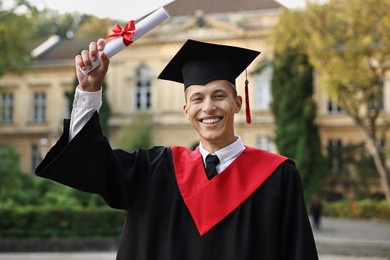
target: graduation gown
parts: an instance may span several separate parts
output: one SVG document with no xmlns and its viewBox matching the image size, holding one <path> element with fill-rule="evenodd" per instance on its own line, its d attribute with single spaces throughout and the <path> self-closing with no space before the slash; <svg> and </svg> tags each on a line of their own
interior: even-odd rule
<svg viewBox="0 0 390 260">
<path fill-rule="evenodd" d="M 36 170 L 36 174 L 86 192 L 101 194 L 110 207 L 127 210 L 127 214 L 116 259 L 163 260 L 250 260 L 254 259 L 273 260 L 281 259 L 312 260 L 318 259 L 314 240 L 304 202 L 300 177 L 293 163 L 288 159 L 249 147 L 229 166 L 211 181 L 207 180 L 199 151 L 189 151 L 182 147 L 155 147 L 148 149 L 140 149 L 130 153 L 120 150 L 113 150 L 101 132 L 97 112 L 77 135 L 68 144 L 69 128 L 69 120 L 64 121 L 64 133 Z M 256 158 L 260 154 L 267 160 Z M 264 173 L 274 168 L 269 174 Z"/>
</svg>

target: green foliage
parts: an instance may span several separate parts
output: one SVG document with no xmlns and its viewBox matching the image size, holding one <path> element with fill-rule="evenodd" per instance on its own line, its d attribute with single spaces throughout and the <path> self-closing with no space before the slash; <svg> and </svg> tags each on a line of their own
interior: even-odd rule
<svg viewBox="0 0 390 260">
<path fill-rule="evenodd" d="M 390 9 L 390 0 L 366 0 L 363 5 L 361 0 L 342 0 L 340 1 L 330 1 L 324 5 L 308 4 L 305 17 L 302 21 L 306 43 L 304 48 L 309 56 L 311 62 L 316 68 L 318 76 L 318 83 L 338 104 L 352 119 L 361 132 L 370 153 L 373 158 L 376 168 L 379 173 L 384 194 L 390 201 L 390 171 L 387 166 L 380 147 L 376 144 L 380 138 L 378 128 L 385 126 L 379 131 L 386 131 L 389 127 L 378 120 L 383 111 L 384 85 L 389 70 L 390 48 L 390 13 L 386 10 Z"/>
<path fill-rule="evenodd" d="M 305 31 L 302 26 L 302 22 L 305 18 L 305 12 L 297 10 L 284 9 L 281 13 L 279 20 L 279 24 L 273 28 L 269 39 L 274 49 L 274 53 L 282 53 L 287 50 L 293 50 L 298 51 L 301 53 L 305 53 L 305 46 L 306 42 L 305 37 Z"/>
<path fill-rule="evenodd" d="M 22 174 L 20 167 L 19 160 L 20 162 L 20 156 L 15 148 L 5 145 L 0 145 L 0 185 L 1 189 L 0 190 L 0 199 L 6 192 L 7 188 L 17 189 L 21 186 L 21 182 L 19 178 Z"/>
<path fill-rule="evenodd" d="M 65 208 L 61 206 L 29 207 L 24 207 L 4 208 L 0 206 L 0 233 L 2 238 L 31 238 L 29 237 L 52 238 L 83 237 L 118 236 L 121 231 L 125 217 L 125 212 L 112 209 L 106 207 L 72 208 Z"/>
<path fill-rule="evenodd" d="M 378 201 L 366 199 L 361 201 L 346 201 L 328 202 L 324 204 L 323 213 L 326 216 L 339 218 L 352 219 L 365 219 L 385 221 L 390 221 L 390 203 L 384 200 Z"/>
<path fill-rule="evenodd" d="M 103 82 L 102 91 L 102 105 L 99 111 L 99 118 L 100 124 L 104 135 L 109 136 L 109 119 L 111 115 L 111 108 L 107 98 L 107 86 L 106 81 Z"/>
<path fill-rule="evenodd" d="M 55 206 L 67 208 L 81 208 L 93 206 L 101 206 L 105 205 L 103 199 L 96 195 L 82 192 L 54 182 L 52 181 L 36 177 L 35 175 L 25 173 L 23 174 L 13 175 L 13 180 L 17 182 L 18 186 L 4 185 L 1 190 L 0 199 L 2 208 L 10 208 L 22 206 Z"/>
<path fill-rule="evenodd" d="M 65 92 L 65 96 L 68 103 L 67 109 L 68 108 L 69 110 L 69 115 L 71 115 L 71 112 L 73 108 L 74 97 L 76 88 L 78 85 L 78 81 L 77 76 L 74 76 L 73 80 L 73 84 L 74 88 L 70 91 Z M 81 52 L 81 51 L 82 50 L 78 51 Z"/>
<path fill-rule="evenodd" d="M 130 126 L 126 126 L 121 129 L 120 130 L 118 135 L 114 142 L 117 147 L 127 151 L 133 151 L 139 148 L 147 148 L 151 147 L 153 143 L 152 134 L 153 127 L 151 119 L 149 115 L 144 113 L 139 113 L 133 117 L 133 122 Z"/>
<path fill-rule="evenodd" d="M 390 21 L 390 14 L 386 11 L 390 6 L 390 2 L 386 0 L 368 0 L 362 5 L 360 0 L 346 0 L 342 1 L 331 1 L 325 5 L 309 5 L 306 14 L 306 30 L 307 40 L 306 49 L 311 61 L 321 75 L 322 85 L 327 89 L 329 94 L 338 99 L 341 107 L 351 115 L 356 115 L 360 108 L 373 108 L 372 99 L 381 100 L 382 94 L 382 83 L 386 72 L 389 68 L 388 61 L 390 54 L 390 38 L 388 34 L 390 24 L 384 21 Z M 380 109 L 382 102 L 378 102 L 376 110 Z M 371 113 L 364 115 L 369 117 Z"/>
<path fill-rule="evenodd" d="M 87 39 L 96 40 L 106 35 L 107 35 L 108 30 L 116 23 L 112 20 L 110 19 L 102 19 L 95 17 L 91 16 L 87 18 L 80 24 L 80 25 L 76 32 L 75 37 L 77 39 Z"/>
<path fill-rule="evenodd" d="M 3 7 L 2 1 L 0 1 L 0 77 L 6 70 L 12 70 L 13 73 L 28 67 L 32 59 L 30 52 L 32 47 L 45 40 L 52 35 L 55 34 L 63 38 L 72 38 L 76 36 L 79 38 L 89 38 L 94 41 L 105 35 L 110 27 L 114 24 L 114 21 L 107 19 L 99 19 L 93 16 L 77 13 L 69 13 L 61 14 L 57 11 L 46 9 L 40 10 L 36 7 L 25 0 L 12 1 L 13 6 L 6 10 Z"/>
<path fill-rule="evenodd" d="M 20 156 L 14 147 L 6 146 L 0 146 L 0 200 L 1 202 L 0 207 L 4 209 L 11 209 L 15 207 L 30 206 L 30 207 L 39 206 L 39 207 L 54 206 L 68 208 L 78 208 L 102 206 L 106 204 L 103 199 L 96 195 L 88 194 L 62 185 L 46 179 L 39 178 L 34 175 L 26 173 L 22 173 L 19 167 L 19 160 Z"/>
<path fill-rule="evenodd" d="M 12 70 L 15 72 L 27 66 L 31 58 L 27 49 L 28 29 L 23 28 L 28 28 L 29 22 L 27 18 L 23 16 L 3 11 L 0 11 L 0 77 L 8 70 Z"/>
<path fill-rule="evenodd" d="M 102 198 L 97 195 L 85 193 L 46 179 L 39 178 L 32 174 L 22 173 L 19 168 L 19 155 L 14 148 L 6 146 L 0 146 L 0 231 L 1 237 L 34 237 L 95 236 L 102 235 L 106 236 L 119 234 L 123 221 L 123 214 L 115 210 L 108 208 Z"/>
<path fill-rule="evenodd" d="M 321 193 L 321 185 L 320 181 L 325 173 L 325 162 L 321 152 L 321 142 L 318 127 L 315 123 L 316 113 L 316 105 L 313 100 L 313 68 L 309 64 L 307 56 L 301 48 L 299 36 L 301 32 L 296 27 L 301 17 L 301 13 L 295 12 L 286 12 L 281 16 L 279 25 L 275 29 L 273 33 L 273 40 L 276 46 L 274 50 L 272 88 L 273 101 L 271 105 L 276 126 L 276 133 L 275 140 L 279 153 L 291 158 L 295 161 L 300 172 L 304 188 L 306 198 L 310 198 L 313 193 Z"/>
<path fill-rule="evenodd" d="M 297 137 L 302 134 L 301 119 L 303 112 L 303 106 L 306 96 L 310 98 L 311 93 L 305 93 L 304 84 L 307 84 L 306 80 L 300 72 L 300 66 L 303 66 L 300 61 L 304 56 L 299 57 L 295 52 L 290 50 L 283 53 L 275 53 L 273 64 L 274 72 L 272 82 L 272 93 L 273 101 L 271 105 L 276 125 L 276 135 L 275 139 L 279 152 L 291 158 L 295 158 L 297 146 Z"/>
</svg>

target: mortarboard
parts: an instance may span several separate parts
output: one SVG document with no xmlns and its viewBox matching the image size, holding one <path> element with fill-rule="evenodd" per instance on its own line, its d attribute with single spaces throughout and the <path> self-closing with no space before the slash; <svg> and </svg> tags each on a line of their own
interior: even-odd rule
<svg viewBox="0 0 390 260">
<path fill-rule="evenodd" d="M 189 39 L 185 43 L 162 71 L 158 77 L 160 79 L 174 81 L 180 83 L 184 83 L 184 89 L 185 89 L 192 85 L 203 85 L 214 80 L 226 80 L 235 85 L 235 80 L 261 52 L 233 46 L 213 44 Z M 246 96 L 247 122 L 250 123 L 250 119 L 248 98 L 247 79 L 246 82 Z"/>
<path fill-rule="evenodd" d="M 187 40 L 186 42 L 158 76 L 158 78 L 177 82 L 184 83 L 185 90 L 189 86 L 194 84 L 203 85 L 210 81 L 223 79 L 232 82 L 235 86 L 235 80 L 261 52 L 242 48 L 224 45 L 220 45 L 196 41 L 194 40 Z"/>
</svg>

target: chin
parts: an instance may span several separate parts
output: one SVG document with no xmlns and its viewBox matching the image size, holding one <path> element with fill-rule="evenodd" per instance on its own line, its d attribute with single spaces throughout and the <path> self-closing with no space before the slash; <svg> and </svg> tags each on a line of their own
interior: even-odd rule
<svg viewBox="0 0 390 260">
<path fill-rule="evenodd" d="M 203 133 L 205 134 L 201 134 L 202 139 L 203 139 L 209 142 L 212 142 L 220 140 L 222 138 L 220 134 L 216 133 Z"/>
</svg>

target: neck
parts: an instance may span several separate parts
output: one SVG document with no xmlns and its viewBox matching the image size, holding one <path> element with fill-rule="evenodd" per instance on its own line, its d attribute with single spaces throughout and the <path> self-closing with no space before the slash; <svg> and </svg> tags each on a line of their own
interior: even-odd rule
<svg viewBox="0 0 390 260">
<path fill-rule="evenodd" d="M 237 140 L 237 137 L 235 136 L 231 139 L 229 139 L 229 140 L 222 143 L 212 142 L 205 140 L 203 140 L 201 141 L 203 148 L 211 153 L 214 153 L 219 150 L 223 148 L 228 146 L 233 143 Z"/>
</svg>

